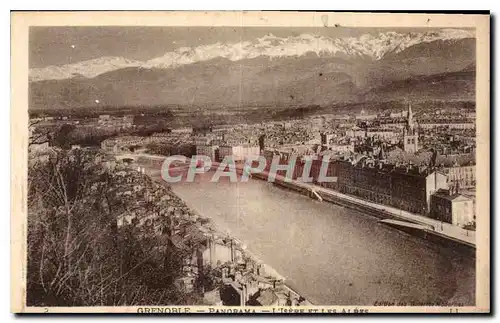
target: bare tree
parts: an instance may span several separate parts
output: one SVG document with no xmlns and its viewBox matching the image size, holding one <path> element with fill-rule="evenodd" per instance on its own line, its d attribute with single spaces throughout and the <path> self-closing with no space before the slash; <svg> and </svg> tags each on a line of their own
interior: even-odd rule
<svg viewBox="0 0 500 323">
<path fill-rule="evenodd" d="M 34 162 L 29 170 L 28 239 L 28 272 L 27 301 L 29 305 L 75 306 L 80 305 L 90 306 L 97 305 L 168 305 L 186 302 L 191 296 L 177 289 L 173 282 L 181 274 L 183 258 L 192 254 L 192 250 L 180 250 L 170 242 L 164 245 L 163 252 L 159 252 L 158 246 L 163 240 L 153 228 L 134 225 L 117 228 L 117 216 L 131 210 L 134 203 L 116 196 L 117 190 L 127 188 L 116 177 L 103 169 L 98 162 L 99 156 L 84 150 L 58 151 L 47 161 Z M 162 231 L 170 241 L 175 231 L 179 231 L 182 224 L 171 216 L 161 218 Z M 152 190 L 151 181 L 143 175 L 136 179 Z M 160 212 L 159 208 L 150 203 L 145 213 Z"/>
</svg>

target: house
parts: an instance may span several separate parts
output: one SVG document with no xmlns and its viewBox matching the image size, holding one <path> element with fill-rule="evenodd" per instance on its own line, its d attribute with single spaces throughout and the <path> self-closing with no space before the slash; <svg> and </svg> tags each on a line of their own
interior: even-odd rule
<svg viewBox="0 0 500 323">
<path fill-rule="evenodd" d="M 203 302 L 206 305 L 218 306 L 222 306 L 224 304 L 223 303 L 220 296 L 220 292 L 219 288 L 214 289 L 214 290 L 207 292 L 204 293 Z"/>
<path fill-rule="evenodd" d="M 207 248 L 203 250 L 202 255 L 203 259 L 203 263 L 208 265 L 209 264 L 214 267 L 219 263 L 222 264 L 228 262 L 232 262 L 234 259 L 235 248 L 234 244 L 230 241 L 226 244 L 219 242 L 221 241 L 216 241 L 212 238 L 207 240 Z"/>
<path fill-rule="evenodd" d="M 99 115 L 98 122 L 99 124 L 109 121 L 111 117 L 109 116 L 111 115 L 104 114 L 103 115 Z"/>
<path fill-rule="evenodd" d="M 222 161 L 226 157 L 232 157 L 232 161 L 242 161 L 250 157 L 255 157 L 260 155 L 260 147 L 251 145 L 244 144 L 242 145 L 221 145 L 219 148 L 219 160 Z"/>
<path fill-rule="evenodd" d="M 264 289 L 266 290 L 261 290 L 255 299 L 256 304 L 254 305 L 267 306 L 274 306 L 278 305 L 279 298 L 278 297 L 272 289 Z"/>
<path fill-rule="evenodd" d="M 473 201 L 469 198 L 458 193 L 458 186 L 447 189 L 440 189 L 431 195 L 430 210 L 430 217 L 438 220 L 460 226 L 473 222 L 474 220 Z"/>
</svg>

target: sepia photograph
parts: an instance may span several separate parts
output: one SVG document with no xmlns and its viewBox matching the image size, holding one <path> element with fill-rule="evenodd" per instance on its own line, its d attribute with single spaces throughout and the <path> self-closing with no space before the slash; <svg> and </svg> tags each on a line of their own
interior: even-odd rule
<svg viewBox="0 0 500 323">
<path fill-rule="evenodd" d="M 489 312 L 489 223 L 489 15 L 360 14 L 253 12 L 192 12 L 150 13 L 144 12 L 18 13 L 12 16 L 12 54 L 13 132 L 20 131 L 12 140 L 13 169 L 12 243 L 14 312 L 249 313 L 313 313 L 440 312 L 444 313 Z"/>
</svg>

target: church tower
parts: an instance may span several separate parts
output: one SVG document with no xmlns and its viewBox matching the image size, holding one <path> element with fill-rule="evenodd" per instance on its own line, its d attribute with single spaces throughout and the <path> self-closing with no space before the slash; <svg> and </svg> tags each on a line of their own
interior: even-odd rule
<svg viewBox="0 0 500 323">
<path fill-rule="evenodd" d="M 413 120 L 413 112 L 412 114 L 411 104 L 409 104 L 407 118 L 407 122 L 403 131 L 403 141 L 404 151 L 410 153 L 414 153 L 418 151 L 418 133 L 415 127 Z"/>
</svg>

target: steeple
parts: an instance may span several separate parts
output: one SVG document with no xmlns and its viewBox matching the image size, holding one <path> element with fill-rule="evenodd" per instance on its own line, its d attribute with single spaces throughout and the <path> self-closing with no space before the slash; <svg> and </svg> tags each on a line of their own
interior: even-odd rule
<svg viewBox="0 0 500 323">
<path fill-rule="evenodd" d="M 418 133 L 413 121 L 413 115 L 411 107 L 411 103 L 409 103 L 408 108 L 407 121 L 406 125 L 403 130 L 403 135 L 404 151 L 414 153 L 419 150 L 418 149 Z"/>
<path fill-rule="evenodd" d="M 413 115 L 411 105 L 411 103 L 409 103 L 408 109 L 407 122 L 408 126 L 410 129 L 413 128 Z"/>
<path fill-rule="evenodd" d="M 378 156 L 378 159 L 381 160 L 385 160 L 386 158 L 386 154 L 384 148 L 384 144 L 382 144 L 381 143 L 379 152 Z"/>
</svg>

